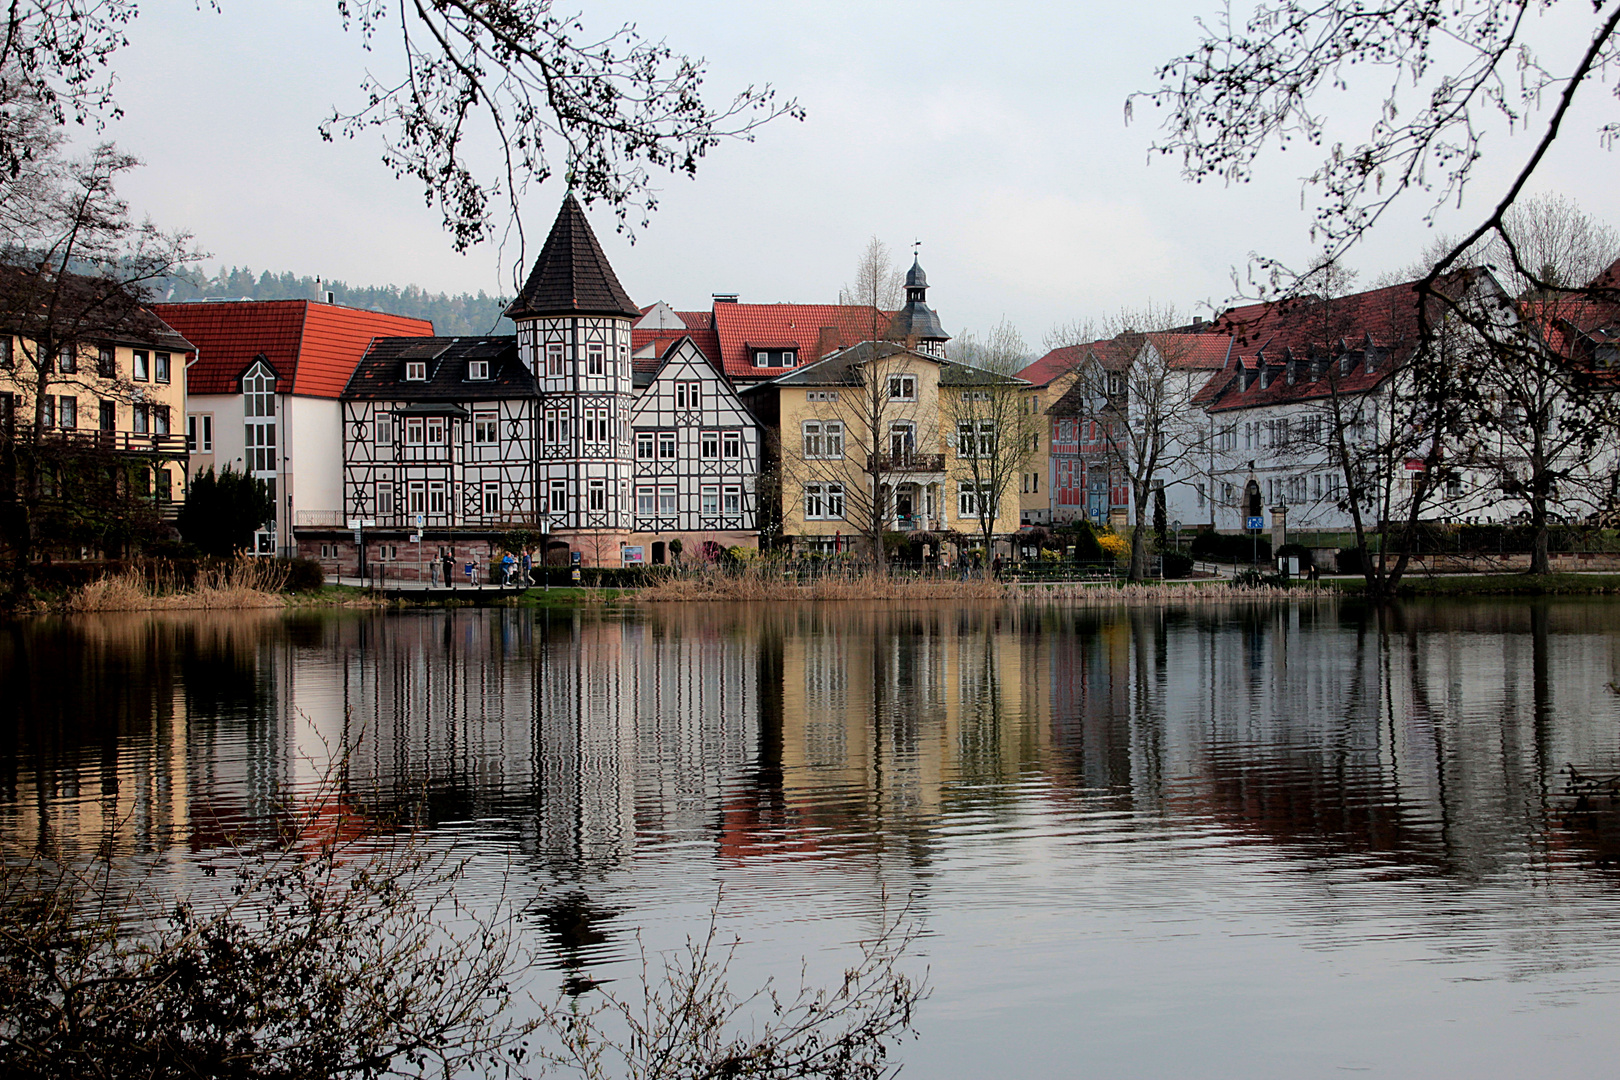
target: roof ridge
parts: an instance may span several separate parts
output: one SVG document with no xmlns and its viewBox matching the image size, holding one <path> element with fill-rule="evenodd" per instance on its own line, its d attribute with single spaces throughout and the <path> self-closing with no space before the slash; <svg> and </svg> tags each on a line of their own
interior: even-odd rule
<svg viewBox="0 0 1620 1080">
<path fill-rule="evenodd" d="M 524 287 L 504 313 L 509 318 L 578 314 L 610 315 L 638 319 L 642 313 L 620 284 L 576 197 L 568 192 Z"/>
</svg>

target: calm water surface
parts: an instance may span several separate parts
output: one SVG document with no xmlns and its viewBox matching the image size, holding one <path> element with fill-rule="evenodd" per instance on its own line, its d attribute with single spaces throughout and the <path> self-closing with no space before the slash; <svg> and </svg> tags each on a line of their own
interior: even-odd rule
<svg viewBox="0 0 1620 1080">
<path fill-rule="evenodd" d="M 0 625 L 0 844 L 73 855 L 103 844 L 185 876 L 229 837 L 269 833 L 343 754 L 347 811 L 373 821 L 417 820 L 473 860 L 468 899 L 516 896 L 525 930 L 547 958 L 536 989 L 635 977 L 637 941 L 669 948 L 699 929 L 722 887 L 722 924 L 743 937 L 738 979 L 836 969 L 893 898 L 910 896 L 923 933 L 912 963 L 935 987 L 903 1056 L 913 1077 L 1491 1077 L 1612 1075 L 1620 1055 L 1620 820 L 1613 812 L 1572 813 L 1567 771 L 1620 773 L 1620 604 L 1443 603 L 1376 615 L 1346 604 L 1185 611 L 933 606 L 709 607 L 569 615 L 513 611 L 108 616 Z"/>
</svg>

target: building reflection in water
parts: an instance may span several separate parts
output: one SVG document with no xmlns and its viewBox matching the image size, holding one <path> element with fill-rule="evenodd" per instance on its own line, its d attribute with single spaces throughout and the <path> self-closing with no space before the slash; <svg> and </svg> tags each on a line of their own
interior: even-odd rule
<svg viewBox="0 0 1620 1080">
<path fill-rule="evenodd" d="M 519 859 L 537 874 L 532 910 L 577 979 L 604 938 L 631 925 L 610 879 L 643 860 L 679 868 L 816 863 L 865 886 L 903 893 L 925 886 L 957 821 L 992 827 L 1041 807 L 1060 815 L 1081 807 L 1127 815 L 1133 829 L 1208 827 L 1301 861 L 1352 855 L 1463 883 L 1613 851 L 1613 839 L 1565 828 L 1562 767 L 1618 772 L 1614 683 L 1620 680 L 1620 617 L 1601 604 L 1417 605 L 1380 613 L 1345 604 L 1135 608 L 819 605 L 762 609 L 698 605 L 559 615 L 516 609 L 397 613 L 142 615 L 11 623 L 0 634 L 0 724 L 9 748 L 0 761 L 0 836 L 12 849 L 183 853 L 274 834 L 330 775 L 345 829 L 419 823 Z"/>
</svg>

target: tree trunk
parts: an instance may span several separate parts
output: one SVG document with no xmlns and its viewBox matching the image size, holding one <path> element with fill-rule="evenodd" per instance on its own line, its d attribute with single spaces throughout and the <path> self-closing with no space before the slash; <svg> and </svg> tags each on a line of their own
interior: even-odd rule
<svg viewBox="0 0 1620 1080">
<path fill-rule="evenodd" d="M 1533 536 L 1529 573 L 1533 575 L 1547 575 L 1551 573 L 1550 560 L 1550 534 L 1544 498 L 1538 494 L 1532 501 L 1531 509 Z"/>
<path fill-rule="evenodd" d="M 1147 575 L 1146 541 L 1148 533 L 1145 500 L 1139 491 L 1136 503 L 1136 521 L 1131 542 L 1131 552 L 1128 576 L 1130 581 L 1143 581 Z"/>
</svg>

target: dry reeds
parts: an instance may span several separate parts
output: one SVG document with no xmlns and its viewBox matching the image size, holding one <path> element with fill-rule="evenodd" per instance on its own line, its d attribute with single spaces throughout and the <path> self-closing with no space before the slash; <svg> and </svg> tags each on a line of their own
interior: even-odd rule
<svg viewBox="0 0 1620 1080">
<path fill-rule="evenodd" d="M 269 561 L 242 556 L 233 561 L 199 569 L 195 582 L 187 587 L 170 568 L 160 567 L 149 573 L 137 569 L 99 579 L 78 589 L 65 603 L 66 610 L 78 613 L 160 610 L 216 610 L 282 607 L 285 602 L 278 593 L 286 584 L 286 572 Z"/>
<path fill-rule="evenodd" d="M 818 576 L 802 583 L 798 576 L 749 566 L 739 573 L 717 572 L 677 575 L 642 590 L 638 599 L 650 602 L 703 601 L 845 601 L 910 599 L 1004 599 L 1009 589 L 999 582 L 976 579 L 966 581 L 938 578 L 918 578 L 902 575 L 883 575 L 867 570 Z"/>
<path fill-rule="evenodd" d="M 1333 595 L 1332 591 L 1312 585 L 1288 589 L 1266 586 L 1248 588 L 1180 583 L 1086 583 L 1029 586 L 979 578 L 914 577 L 903 573 L 884 575 L 867 570 L 802 579 L 795 573 L 750 566 L 737 573 L 718 571 L 675 575 L 639 591 L 639 599 L 648 602 L 718 601 L 731 602 L 913 600 L 1058 601 L 1097 605 L 1211 603 L 1280 599 L 1312 599 Z"/>
<path fill-rule="evenodd" d="M 1133 604 L 1228 603 L 1239 601 L 1283 599 L 1314 599 L 1336 595 L 1333 590 L 1309 585 L 1287 588 L 1271 586 L 1235 587 L 1225 584 L 1124 583 L 1095 585 L 1075 584 L 1030 588 L 1019 592 L 1028 597 L 1098 604 Z"/>
</svg>

